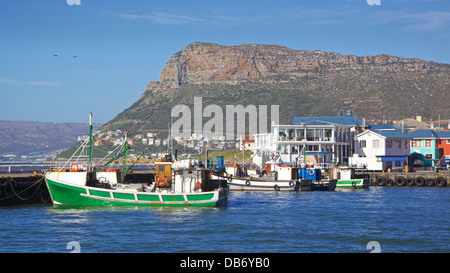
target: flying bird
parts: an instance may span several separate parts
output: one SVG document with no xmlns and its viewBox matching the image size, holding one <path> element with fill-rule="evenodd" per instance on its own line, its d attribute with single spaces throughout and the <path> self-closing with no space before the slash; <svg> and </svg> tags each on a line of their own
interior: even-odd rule
<svg viewBox="0 0 450 273">
<path fill-rule="evenodd" d="M 57 54 L 53 54 L 53 56 L 58 57 L 58 55 Z"/>
</svg>

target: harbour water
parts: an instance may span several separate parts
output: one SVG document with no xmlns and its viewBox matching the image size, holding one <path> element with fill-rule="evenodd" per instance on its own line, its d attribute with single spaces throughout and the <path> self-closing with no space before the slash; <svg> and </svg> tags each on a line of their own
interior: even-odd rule
<svg viewBox="0 0 450 273">
<path fill-rule="evenodd" d="M 7 207 L 0 207 L 0 252 L 38 253 L 43 252 L 67 253 L 73 251 L 85 253 L 136 252 L 167 253 L 185 253 L 190 252 L 213 253 L 217 252 L 238 253 L 314 253 L 318 252 L 333 253 L 368 253 L 374 250 L 384 253 L 414 253 L 433 252 L 450 253 L 450 192 L 448 188 L 410 187 L 372 187 L 365 190 L 338 190 L 330 192 L 231 192 L 227 206 L 218 208 L 55 208 L 48 204 Z"/>
</svg>

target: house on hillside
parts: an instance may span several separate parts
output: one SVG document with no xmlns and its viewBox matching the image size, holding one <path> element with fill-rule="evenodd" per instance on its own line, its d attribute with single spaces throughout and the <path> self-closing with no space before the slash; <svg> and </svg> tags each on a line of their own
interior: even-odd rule
<svg viewBox="0 0 450 273">
<path fill-rule="evenodd" d="M 241 135 L 240 138 L 239 144 L 239 148 L 241 151 L 244 150 L 254 151 L 255 145 L 255 139 L 254 135 Z"/>
<path fill-rule="evenodd" d="M 430 129 L 430 125 L 422 121 L 422 117 L 420 116 L 416 116 L 416 119 L 410 118 L 406 118 L 399 121 L 394 122 L 394 125 L 404 128 L 410 131 L 417 130 Z"/>
<path fill-rule="evenodd" d="M 380 171 L 395 167 L 403 167 L 408 164 L 412 164 L 411 160 L 408 157 L 410 153 L 410 138 L 409 136 L 398 131 L 385 129 L 386 130 L 376 130 L 378 131 L 367 130 L 354 137 L 354 152 L 351 158 L 349 158 L 349 165 L 359 168 L 364 168 L 370 170 L 376 170 Z"/>
</svg>

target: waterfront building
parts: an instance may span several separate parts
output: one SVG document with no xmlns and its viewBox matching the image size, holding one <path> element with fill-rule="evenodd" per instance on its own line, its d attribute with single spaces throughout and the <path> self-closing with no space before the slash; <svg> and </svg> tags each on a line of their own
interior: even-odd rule
<svg viewBox="0 0 450 273">
<path fill-rule="evenodd" d="M 346 116 L 310 117 L 295 117 L 291 124 L 285 125 L 272 124 L 271 133 L 255 135 L 255 153 L 253 158 L 253 162 L 260 166 L 265 162 L 272 159 L 276 156 L 284 162 L 303 162 L 321 167 L 327 167 L 331 164 L 337 164 L 346 165 L 353 152 L 353 135 L 362 131 L 365 125 L 363 121 L 355 117 L 348 111 Z"/>
<path fill-rule="evenodd" d="M 424 129 L 422 130 L 417 130 L 408 134 L 411 138 L 411 152 L 414 156 L 415 161 L 422 163 L 424 167 L 435 167 L 436 163 L 436 159 L 442 158 L 443 153 L 442 149 L 440 152 L 438 145 L 439 138 L 438 133 L 433 130 L 429 129 Z"/>
<path fill-rule="evenodd" d="M 358 168 L 370 170 L 387 170 L 394 167 L 400 167 L 404 168 L 405 165 L 413 163 L 409 157 L 410 151 L 410 136 L 397 131 L 395 125 L 388 129 L 391 126 L 381 126 L 371 125 L 369 130 L 367 130 L 354 137 L 354 152 L 349 161 L 349 165 Z"/>
<path fill-rule="evenodd" d="M 411 154 L 414 154 L 416 161 L 423 163 L 423 167 L 436 167 L 440 160 L 450 155 L 450 131 L 436 131 L 429 129 L 419 130 L 413 132 L 409 134 L 411 137 Z"/>
</svg>

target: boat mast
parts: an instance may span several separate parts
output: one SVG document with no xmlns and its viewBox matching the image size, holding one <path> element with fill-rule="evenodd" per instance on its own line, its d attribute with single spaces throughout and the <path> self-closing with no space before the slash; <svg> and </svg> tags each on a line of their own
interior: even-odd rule
<svg viewBox="0 0 450 273">
<path fill-rule="evenodd" d="M 92 128 L 93 130 L 92 123 L 92 112 L 90 112 L 89 123 L 89 165 L 88 170 L 91 171 L 92 171 Z"/>
<path fill-rule="evenodd" d="M 127 139 L 128 134 L 128 130 L 129 129 L 125 130 L 125 136 L 124 153 L 123 170 L 123 174 L 126 174 L 126 159 L 128 144 L 128 137 Z"/>
</svg>

